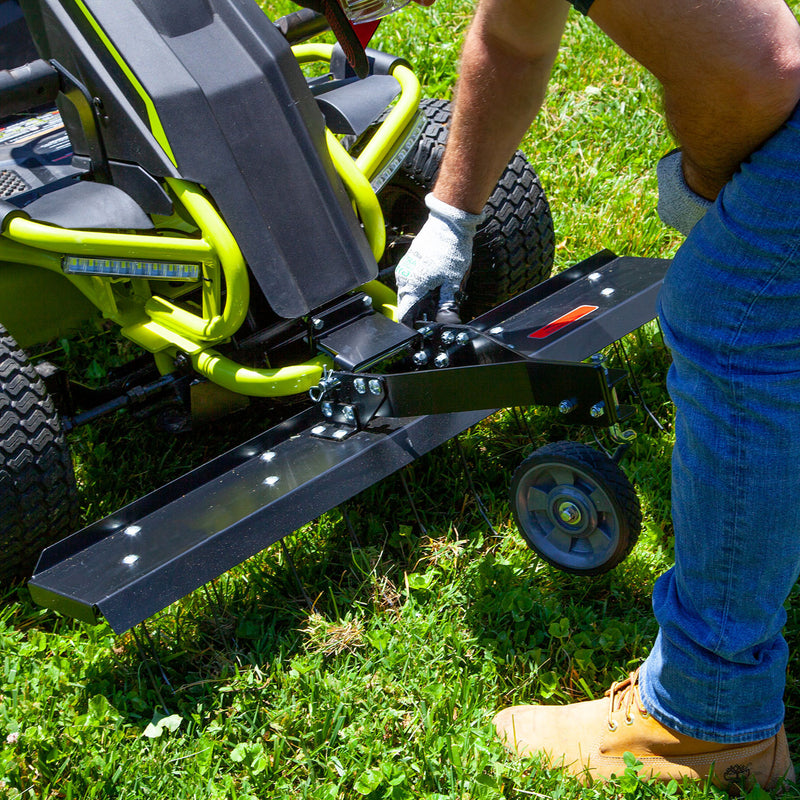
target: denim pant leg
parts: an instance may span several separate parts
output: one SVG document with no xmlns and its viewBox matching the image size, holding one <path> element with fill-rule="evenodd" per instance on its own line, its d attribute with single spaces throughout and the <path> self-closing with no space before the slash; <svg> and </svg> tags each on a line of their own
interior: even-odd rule
<svg viewBox="0 0 800 800">
<path fill-rule="evenodd" d="M 787 617 L 782 606 L 800 571 L 800 110 L 742 167 L 680 249 L 666 277 L 660 299 L 660 319 L 674 360 L 667 381 L 676 409 L 672 494 L 676 565 L 657 581 L 652 602 L 661 631 L 640 675 L 642 700 L 657 720 L 687 735 L 717 742 L 748 742 L 773 736 L 782 724 L 787 645 L 780 633 Z"/>
</svg>

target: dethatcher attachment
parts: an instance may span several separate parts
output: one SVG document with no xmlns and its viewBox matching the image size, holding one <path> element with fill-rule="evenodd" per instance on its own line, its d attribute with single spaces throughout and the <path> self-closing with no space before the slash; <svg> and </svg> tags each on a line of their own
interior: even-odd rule
<svg viewBox="0 0 800 800">
<path fill-rule="evenodd" d="M 569 423 L 606 427 L 621 444 L 634 434 L 621 426 L 633 409 L 618 402 L 615 388 L 627 375 L 625 370 L 609 368 L 596 354 L 654 317 L 656 296 L 668 264 L 667 260 L 618 257 L 604 251 L 510 300 L 466 325 L 422 324 L 416 332 L 371 312 L 337 325 L 323 319 L 316 344 L 332 356 L 334 365 L 311 390 L 312 406 L 167 485 L 44 550 L 29 586 L 36 602 L 92 624 L 104 619 L 120 634 L 478 422 L 500 407 L 541 405 L 556 407 Z M 607 571 L 626 556 L 638 535 L 640 516 L 634 492 L 614 461 L 583 445 L 561 443 L 543 448 L 524 461 L 512 479 L 511 496 L 515 517 L 529 544 L 546 560 L 572 572 L 589 574 Z M 348 300 L 370 308 L 363 295 Z"/>
</svg>

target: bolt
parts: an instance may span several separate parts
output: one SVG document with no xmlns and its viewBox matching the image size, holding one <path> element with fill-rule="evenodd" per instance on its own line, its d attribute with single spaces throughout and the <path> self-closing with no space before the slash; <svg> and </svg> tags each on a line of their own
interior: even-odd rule
<svg viewBox="0 0 800 800">
<path fill-rule="evenodd" d="M 333 409 L 331 401 L 325 401 L 321 404 L 321 408 L 322 414 L 326 417 L 332 417 L 333 413 Z"/>
<path fill-rule="evenodd" d="M 368 308 L 372 307 L 373 303 L 373 299 L 368 295 L 364 295 L 362 299 L 362 302 L 364 306 Z"/>
<path fill-rule="evenodd" d="M 442 343 L 446 345 L 452 344 L 455 340 L 456 337 L 454 332 L 451 330 L 447 330 L 442 333 L 441 338 Z"/>
<path fill-rule="evenodd" d="M 371 379 L 368 384 L 369 388 L 369 392 L 373 395 L 380 395 L 382 391 L 380 381 L 377 379 Z"/>
<path fill-rule="evenodd" d="M 601 290 L 601 295 L 605 297 L 609 297 L 615 293 L 615 289 L 611 287 L 608 287 Z"/>
<path fill-rule="evenodd" d="M 356 378 L 353 383 L 354 388 L 358 394 L 365 394 L 367 390 L 366 387 L 366 381 L 362 378 Z"/>
<path fill-rule="evenodd" d="M 123 563 L 130 566 L 137 562 L 139 559 L 139 555 L 133 554 L 129 554 L 122 559 Z"/>
<path fill-rule="evenodd" d="M 418 366 L 423 366 L 428 363 L 429 359 L 428 351 L 424 350 L 420 350 L 414 354 L 413 359 L 414 364 Z"/>
<path fill-rule="evenodd" d="M 567 501 L 562 503 L 561 503 L 558 509 L 558 517 L 565 523 L 575 525 L 581 521 L 582 515 L 580 510 L 577 505 L 572 502 Z"/>
<path fill-rule="evenodd" d="M 505 329 L 501 326 L 497 326 L 492 328 L 487 332 L 492 335 L 496 335 L 501 334 L 504 330 Z"/>
<path fill-rule="evenodd" d="M 432 328 L 429 326 L 425 326 L 420 328 L 418 332 L 425 338 L 429 338 L 433 332 Z"/>
<path fill-rule="evenodd" d="M 605 406 L 603 402 L 599 402 L 591 407 L 590 411 L 590 415 L 594 418 L 598 418 L 602 417 L 605 413 Z"/>
<path fill-rule="evenodd" d="M 463 346 L 469 342 L 469 334 L 466 332 L 461 332 L 456 336 L 456 341 L 458 344 Z"/>
<path fill-rule="evenodd" d="M 434 360 L 434 364 L 437 368 L 441 368 L 449 366 L 449 357 L 446 353 L 442 352 L 437 354 Z"/>
<path fill-rule="evenodd" d="M 574 410 L 577 406 L 577 401 L 573 398 L 571 399 L 566 399 L 561 401 L 558 407 L 559 412 L 562 414 L 567 414 Z"/>
<path fill-rule="evenodd" d="M 311 320 L 313 328 L 318 331 L 324 327 L 324 320 L 315 317 Z"/>
<path fill-rule="evenodd" d="M 598 272 L 594 272 L 590 274 L 587 277 L 590 282 L 596 282 L 601 279 L 602 275 Z"/>
<path fill-rule="evenodd" d="M 355 421 L 355 410 L 353 406 L 348 405 L 343 407 L 343 416 L 346 421 L 352 423 Z"/>
</svg>

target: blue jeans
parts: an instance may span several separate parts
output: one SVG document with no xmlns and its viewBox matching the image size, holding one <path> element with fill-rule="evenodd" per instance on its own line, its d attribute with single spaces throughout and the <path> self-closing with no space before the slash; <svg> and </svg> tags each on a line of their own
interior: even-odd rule
<svg viewBox="0 0 800 800">
<path fill-rule="evenodd" d="M 656 719 L 685 735 L 718 742 L 749 742 L 773 736 L 782 726 L 787 646 L 781 633 L 786 617 L 783 605 L 800 571 L 800 105 L 786 124 L 743 165 L 681 247 L 667 275 L 660 298 L 660 319 L 673 360 L 667 383 L 676 408 L 672 493 L 676 564 L 656 582 L 652 603 L 661 630 L 639 677 L 643 702 Z"/>
</svg>

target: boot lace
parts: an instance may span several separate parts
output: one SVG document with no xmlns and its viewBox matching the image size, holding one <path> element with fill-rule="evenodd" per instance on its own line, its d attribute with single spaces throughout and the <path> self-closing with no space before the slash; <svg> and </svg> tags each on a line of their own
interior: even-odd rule
<svg viewBox="0 0 800 800">
<path fill-rule="evenodd" d="M 649 713 L 642 703 L 638 689 L 639 669 L 629 674 L 627 679 L 617 682 L 613 682 L 609 690 L 605 693 L 610 699 L 609 703 L 607 724 L 610 731 L 615 731 L 619 725 L 613 718 L 613 712 L 624 709 L 624 719 L 626 724 L 633 724 L 632 710 L 634 705 L 639 714 L 644 718 L 649 717 Z"/>
</svg>

